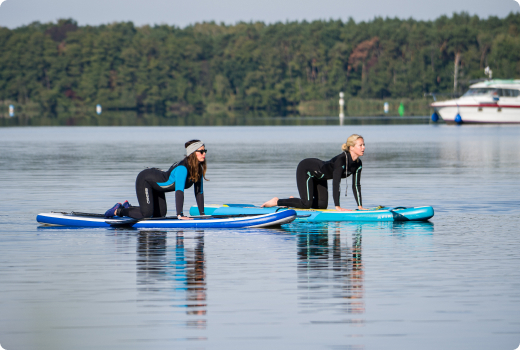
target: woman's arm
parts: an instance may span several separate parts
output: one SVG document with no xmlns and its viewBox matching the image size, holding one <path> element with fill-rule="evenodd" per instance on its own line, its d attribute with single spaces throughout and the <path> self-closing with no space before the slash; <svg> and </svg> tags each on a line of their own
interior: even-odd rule
<svg viewBox="0 0 520 350">
<path fill-rule="evenodd" d="M 200 181 L 194 184 L 194 191 L 197 204 L 199 211 L 199 215 L 204 215 L 204 197 L 203 193 L 202 176 Z"/>
</svg>

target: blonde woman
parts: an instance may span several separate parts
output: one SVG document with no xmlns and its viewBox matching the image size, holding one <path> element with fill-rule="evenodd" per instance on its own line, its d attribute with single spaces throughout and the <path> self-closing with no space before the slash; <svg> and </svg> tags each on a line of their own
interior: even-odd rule
<svg viewBox="0 0 520 350">
<path fill-rule="evenodd" d="M 203 142 L 199 140 L 192 140 L 185 143 L 186 157 L 181 161 L 174 164 L 165 172 L 156 168 L 145 169 L 138 174 L 136 181 L 136 192 L 139 204 L 139 207 L 131 206 L 127 201 L 123 205 L 118 203 L 105 213 L 105 217 L 122 216 L 126 216 L 138 219 L 156 217 L 165 217 L 167 209 L 165 193 L 175 191 L 176 209 L 178 219 L 191 219 L 184 215 L 183 211 L 184 197 L 184 190 L 194 185 L 194 191 L 197 204 L 200 213 L 204 216 L 204 201 L 202 180 L 205 179 L 206 168 L 207 168 L 205 159 L 207 151 Z"/>
<path fill-rule="evenodd" d="M 332 191 L 335 209 L 339 211 L 346 211 L 351 210 L 340 207 L 340 183 L 341 179 L 353 175 L 352 188 L 357 205 L 359 210 L 365 210 L 362 205 L 360 178 L 362 167 L 362 163 L 360 157 L 364 155 L 365 146 L 363 137 L 354 133 L 348 138 L 346 143 L 342 145 L 342 153 L 334 157 L 328 161 L 324 161 L 314 158 L 308 158 L 301 161 L 298 166 L 296 172 L 297 186 L 301 198 L 295 198 L 279 199 L 276 197 L 263 204 L 262 207 L 280 206 L 307 209 L 326 209 L 328 205 L 328 187 L 327 180 L 332 180 L 333 191 Z"/>
</svg>

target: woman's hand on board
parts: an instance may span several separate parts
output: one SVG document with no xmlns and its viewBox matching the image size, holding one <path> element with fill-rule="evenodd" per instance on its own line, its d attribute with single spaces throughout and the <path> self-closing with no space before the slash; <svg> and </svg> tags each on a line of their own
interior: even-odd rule
<svg viewBox="0 0 520 350">
<path fill-rule="evenodd" d="M 348 209 L 340 207 L 341 206 L 337 206 L 334 208 L 338 211 L 352 211 L 352 209 Z"/>
</svg>

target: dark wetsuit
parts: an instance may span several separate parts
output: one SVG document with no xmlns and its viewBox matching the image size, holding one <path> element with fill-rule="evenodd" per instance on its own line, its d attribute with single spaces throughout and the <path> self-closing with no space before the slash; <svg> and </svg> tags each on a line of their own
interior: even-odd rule
<svg viewBox="0 0 520 350">
<path fill-rule="evenodd" d="M 184 190 L 194 185 L 194 190 L 198 208 L 202 216 L 204 212 L 204 199 L 203 194 L 202 175 L 199 181 L 194 183 L 189 177 L 188 171 L 184 160 L 171 166 L 168 171 L 163 171 L 155 168 L 145 169 L 138 174 L 136 181 L 136 191 L 139 204 L 139 207 L 131 207 L 127 209 L 121 209 L 121 215 L 138 219 L 154 217 L 162 217 L 166 216 L 167 209 L 165 193 L 175 191 L 176 205 L 177 215 L 183 215 L 184 194 Z"/>
<path fill-rule="evenodd" d="M 362 166 L 362 162 L 359 158 L 354 162 L 349 152 L 344 152 L 327 161 L 323 161 L 313 158 L 304 159 L 299 164 L 296 172 L 297 186 L 301 198 L 278 199 L 278 206 L 284 206 L 308 209 L 326 209 L 328 205 L 328 192 L 327 180 L 333 179 L 333 188 L 332 193 L 335 206 L 340 206 L 340 183 L 341 179 L 353 174 L 353 178 L 352 189 L 358 206 L 362 206 L 360 178 Z"/>
</svg>

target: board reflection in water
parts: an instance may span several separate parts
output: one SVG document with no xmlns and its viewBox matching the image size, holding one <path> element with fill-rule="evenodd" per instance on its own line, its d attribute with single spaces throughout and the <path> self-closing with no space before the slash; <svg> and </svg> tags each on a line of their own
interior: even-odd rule
<svg viewBox="0 0 520 350">
<path fill-rule="evenodd" d="M 354 223 L 344 222 L 342 223 L 329 223 L 302 225 L 297 228 L 293 226 L 297 231 L 298 239 L 297 255 L 298 259 L 298 286 L 301 293 L 300 299 L 303 312 L 312 313 L 328 312 L 332 310 L 351 315 L 360 315 L 365 313 L 364 290 L 364 279 L 365 269 L 363 265 L 362 242 L 363 232 L 371 236 L 375 233 L 379 235 L 398 237 L 408 235 L 432 235 L 435 229 L 432 222 L 376 222 Z M 364 320 L 360 316 L 340 321 L 344 323 L 363 324 Z M 329 321 L 313 321 L 313 323 L 326 323 Z"/>
<path fill-rule="evenodd" d="M 187 232 L 177 231 L 174 235 L 174 242 L 171 242 L 173 232 L 168 233 L 160 231 L 140 231 L 138 235 L 137 256 L 137 282 L 139 291 L 148 297 L 144 299 L 145 303 L 164 297 L 153 294 L 165 292 L 171 296 L 173 306 L 177 308 L 185 308 L 186 315 L 193 316 L 205 316 L 207 312 L 207 306 L 206 302 L 207 296 L 204 248 L 204 231 Z M 206 318 L 189 318 L 185 323 L 188 328 L 206 329 Z"/>
<path fill-rule="evenodd" d="M 348 244 L 347 233 L 339 225 L 325 224 L 305 228 L 298 234 L 298 273 L 299 289 L 303 292 L 301 299 L 304 312 L 318 312 L 322 309 L 324 310 L 340 308 L 340 312 L 350 314 L 363 314 L 365 310 L 363 298 L 363 269 L 361 249 L 362 225 L 359 225 L 352 235 L 352 243 Z M 363 320 L 352 319 L 353 324 Z"/>
</svg>

